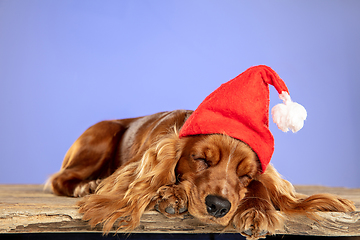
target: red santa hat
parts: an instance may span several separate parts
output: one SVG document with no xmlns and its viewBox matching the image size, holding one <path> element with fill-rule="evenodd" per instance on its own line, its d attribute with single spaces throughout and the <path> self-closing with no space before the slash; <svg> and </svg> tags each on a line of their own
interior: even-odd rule
<svg viewBox="0 0 360 240">
<path fill-rule="evenodd" d="M 233 79 L 223 84 L 206 98 L 198 107 L 188 119 L 181 129 L 179 134 L 181 138 L 193 135 L 206 134 L 224 134 L 240 140 L 249 145 L 257 155 L 261 163 L 262 172 L 265 172 L 274 151 L 274 139 L 269 129 L 269 84 L 274 86 L 283 102 L 273 107 L 272 112 L 273 120 L 282 131 L 286 132 L 290 129 L 295 132 L 301 129 L 307 116 L 305 108 L 299 104 L 292 102 L 287 87 L 283 81 L 274 70 L 267 66 L 259 65 L 248 69 L 244 72 Z"/>
</svg>

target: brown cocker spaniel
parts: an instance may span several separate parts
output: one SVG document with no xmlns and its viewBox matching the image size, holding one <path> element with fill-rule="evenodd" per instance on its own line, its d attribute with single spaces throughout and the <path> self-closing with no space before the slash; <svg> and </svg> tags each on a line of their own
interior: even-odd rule
<svg viewBox="0 0 360 240">
<path fill-rule="evenodd" d="M 155 209 L 168 217 L 178 217 L 188 213 L 206 223 L 232 226 L 239 232 L 251 238 L 258 238 L 268 234 L 274 234 L 276 229 L 283 229 L 284 213 L 297 213 L 310 214 L 317 211 L 336 211 L 347 212 L 356 210 L 351 201 L 328 194 L 319 194 L 308 196 L 296 193 L 291 183 L 283 179 L 271 165 L 263 173 L 256 153 L 244 142 L 222 134 L 199 135 L 179 138 L 179 131 L 193 111 L 177 110 L 177 111 L 157 113 L 153 115 L 137 118 L 99 122 L 88 129 L 77 139 L 67 152 L 61 170 L 50 178 L 50 183 L 55 194 L 76 197 L 85 197 L 79 202 L 80 212 L 84 214 L 83 219 L 88 220 L 91 225 L 103 224 L 103 231 L 107 234 L 115 223 L 118 228 L 130 231 L 138 226 L 142 215 L 147 210 Z"/>
</svg>

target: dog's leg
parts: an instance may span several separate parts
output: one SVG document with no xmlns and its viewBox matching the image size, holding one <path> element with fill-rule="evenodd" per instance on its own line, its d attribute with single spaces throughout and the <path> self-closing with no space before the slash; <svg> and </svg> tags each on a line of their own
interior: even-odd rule
<svg viewBox="0 0 360 240">
<path fill-rule="evenodd" d="M 75 141 L 66 154 L 61 170 L 52 176 L 49 181 L 51 185 L 53 192 L 58 195 L 63 195 L 76 197 L 80 197 L 94 192 L 101 180 L 113 173 L 120 163 L 117 154 L 118 145 L 125 128 L 121 123 L 121 121 L 104 121 L 96 124 L 88 129 Z"/>
<path fill-rule="evenodd" d="M 259 181 L 253 180 L 248 187 L 248 191 L 239 206 L 237 212 L 234 217 L 233 222 L 234 226 L 241 234 L 245 236 L 249 239 L 265 238 L 267 234 L 274 234 L 275 230 L 283 228 L 284 216 L 280 212 L 276 211 L 271 201 L 267 190 L 263 184 Z"/>
</svg>

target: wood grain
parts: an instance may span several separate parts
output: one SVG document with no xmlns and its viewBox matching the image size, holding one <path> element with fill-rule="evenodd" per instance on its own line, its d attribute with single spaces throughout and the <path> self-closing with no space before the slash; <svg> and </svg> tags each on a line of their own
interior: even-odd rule
<svg viewBox="0 0 360 240">
<path fill-rule="evenodd" d="M 76 203 L 78 199 L 65 197 L 60 197 L 43 191 L 43 185 L 0 185 L 0 233 L 65 232 L 101 232 L 101 228 L 97 227 L 92 230 L 87 223 L 81 220 L 82 215 L 77 212 Z M 360 236 L 360 211 L 350 213 L 319 213 L 321 219 L 316 221 L 303 216 L 289 216 L 283 231 L 276 232 L 279 234 L 302 235 L 323 236 Z M 140 233 L 218 233 L 222 232 L 231 233 L 236 231 L 233 229 L 225 229 L 220 226 L 205 224 L 200 222 L 196 219 L 189 215 L 182 219 L 169 219 L 154 211 L 149 211 L 142 217 L 140 226 L 133 232 Z M 311 194 L 324 192 L 336 194 L 355 202 L 357 209 L 360 209 L 360 189 L 334 188 L 330 188 L 318 186 L 296 186 L 297 191 L 307 194 Z"/>
</svg>

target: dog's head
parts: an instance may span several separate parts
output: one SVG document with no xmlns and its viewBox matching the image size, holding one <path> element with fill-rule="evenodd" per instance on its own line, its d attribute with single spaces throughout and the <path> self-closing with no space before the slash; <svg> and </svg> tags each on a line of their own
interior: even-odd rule
<svg viewBox="0 0 360 240">
<path fill-rule="evenodd" d="M 188 209 L 190 214 L 205 222 L 212 223 L 216 223 L 224 226 L 229 224 L 246 192 L 247 187 L 252 180 L 260 173 L 260 165 L 257 156 L 248 145 L 240 141 L 225 135 L 215 134 L 211 135 L 200 135 L 183 138 L 182 153 L 176 168 L 176 172 L 178 179 L 185 187 L 188 198 Z"/>
</svg>

